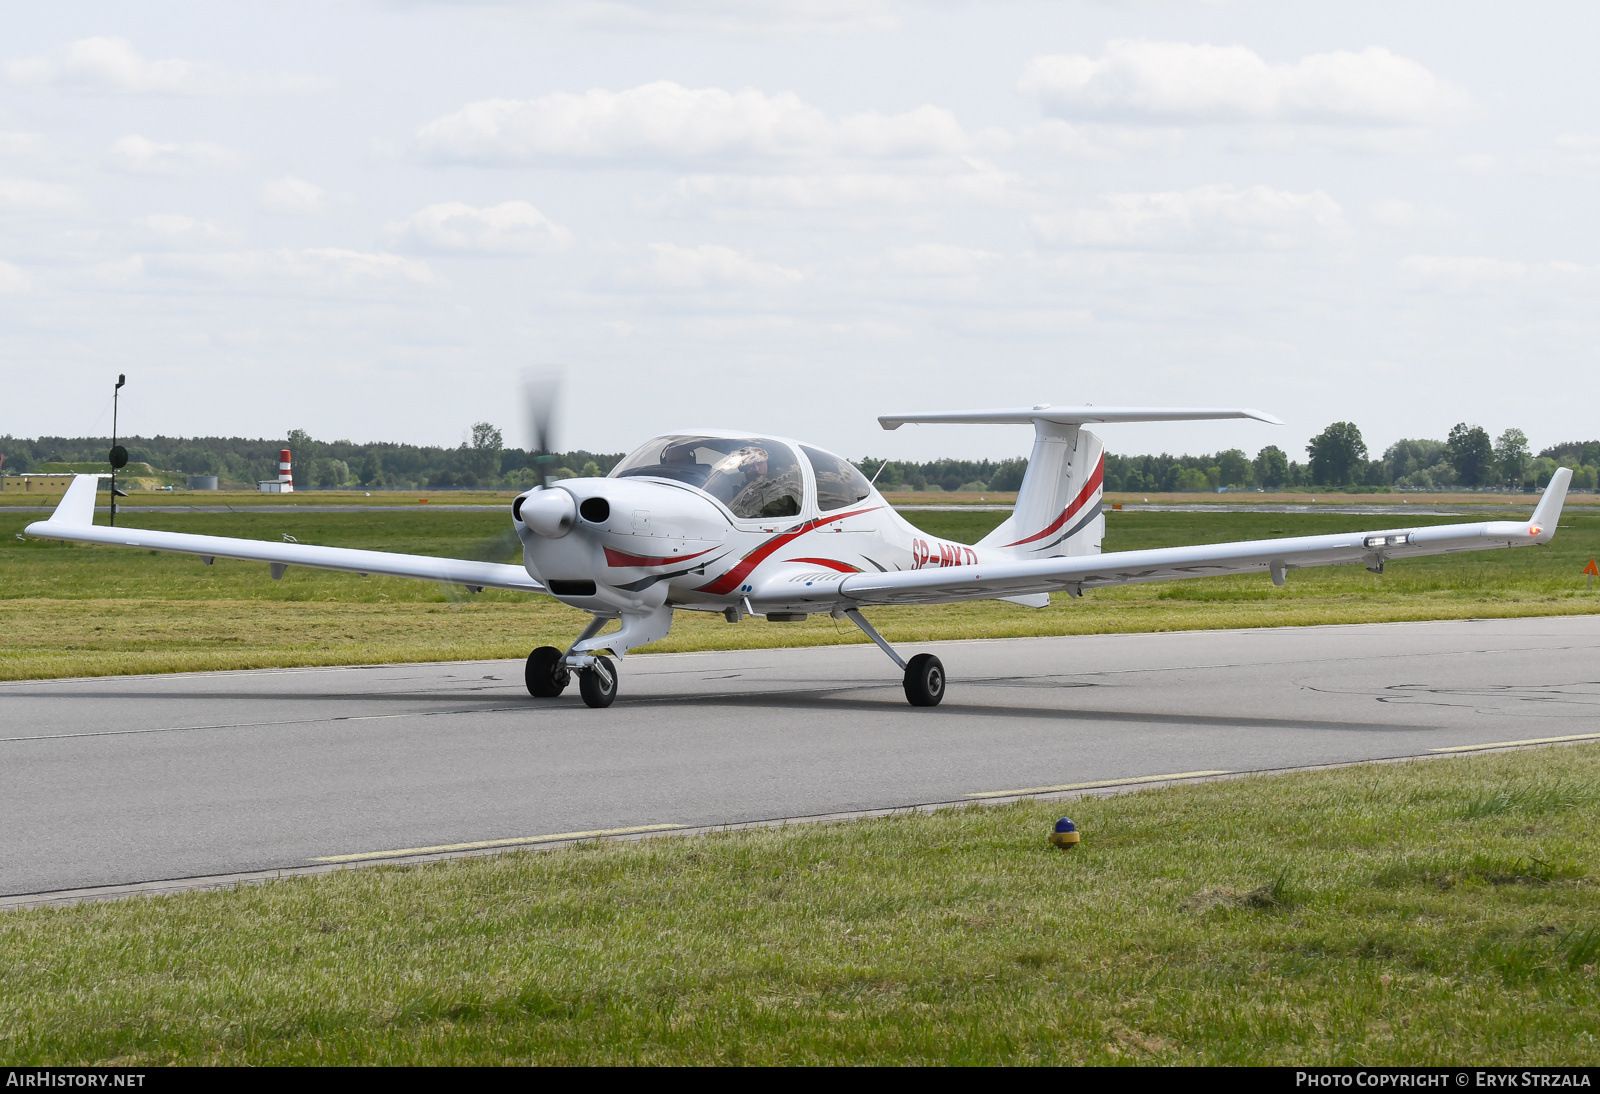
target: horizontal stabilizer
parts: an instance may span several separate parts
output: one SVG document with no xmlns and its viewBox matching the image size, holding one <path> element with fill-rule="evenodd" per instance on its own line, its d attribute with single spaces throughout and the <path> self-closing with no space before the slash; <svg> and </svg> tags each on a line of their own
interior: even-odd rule
<svg viewBox="0 0 1600 1094">
<path fill-rule="evenodd" d="M 1276 425 L 1284 424 L 1280 419 L 1260 411 L 1246 408 L 1189 408 L 1086 406 L 1053 407 L 1043 405 L 1029 408 L 965 411 L 924 412 L 880 416 L 878 420 L 885 430 L 894 430 L 905 424 L 1031 424 L 1040 421 L 1063 425 L 1077 425 L 1098 423 L 1147 422 L 1232 419 L 1252 419 Z"/>
</svg>

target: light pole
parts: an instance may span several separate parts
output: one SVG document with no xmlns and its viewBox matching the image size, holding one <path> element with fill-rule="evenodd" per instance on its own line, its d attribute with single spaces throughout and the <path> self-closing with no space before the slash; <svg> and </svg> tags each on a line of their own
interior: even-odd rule
<svg viewBox="0 0 1600 1094">
<path fill-rule="evenodd" d="M 116 482 L 116 471 L 128 463 L 128 455 L 125 449 L 117 443 L 117 417 L 120 389 L 126 382 L 125 374 L 120 374 L 114 387 L 113 426 L 113 445 L 108 455 L 109 462 L 112 467 L 110 509 L 110 524 L 114 527 L 117 510 L 116 500 L 118 493 Z"/>
</svg>

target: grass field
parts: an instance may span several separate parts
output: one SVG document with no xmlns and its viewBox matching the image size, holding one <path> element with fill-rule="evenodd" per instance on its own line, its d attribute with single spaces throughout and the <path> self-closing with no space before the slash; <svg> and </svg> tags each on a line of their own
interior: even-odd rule
<svg viewBox="0 0 1600 1094">
<path fill-rule="evenodd" d="M 434 584 L 291 568 L 282 582 L 271 581 L 266 565 L 219 560 L 210 568 L 190 556 L 19 539 L 34 514 L 0 512 L 0 679 L 260 667 L 526 656 L 535 644 L 570 642 L 587 618 L 549 599 L 489 590 L 475 597 Z M 1600 612 L 1600 591 L 1587 594 L 1580 569 L 1600 548 L 1600 512 L 1568 510 L 1552 546 L 1396 563 L 1382 577 L 1353 566 L 1294 572 L 1285 588 L 1274 588 L 1265 577 L 1232 577 L 1104 590 L 1035 611 L 995 601 L 929 608 L 875 609 L 869 613 L 888 638 L 899 641 Z M 271 540 L 290 534 L 301 542 L 469 557 L 506 530 L 506 514 L 377 507 L 342 513 L 248 512 L 215 514 L 124 513 L 124 524 Z M 1364 529 L 1393 519 L 1330 514 L 1256 514 L 1222 510 L 1202 513 L 1120 512 L 1108 513 L 1107 550 Z M 865 641 L 854 628 L 823 616 L 795 625 L 750 619 L 731 627 L 718 616 L 680 611 L 669 638 L 646 649 L 657 651 L 827 644 Z M 1005 515 L 994 512 L 912 513 L 918 525 L 939 536 L 972 543 Z M 1452 518 L 1418 518 L 1415 523 L 1438 523 Z"/>
<path fill-rule="evenodd" d="M 1589 745 L 1211 783 L 1065 803 L 1036 802 L 840 824 L 615 843 L 275 882 L 265 886 L 0 915 L 0 1055 L 8 1064 L 311 1063 L 839 1063 L 1600 1064 L 1594 1017 L 1600 1010 L 1600 746 Z M 1050 823 L 1065 811 L 1081 825 L 1085 843 L 1065 855 L 1045 843 Z"/>
</svg>

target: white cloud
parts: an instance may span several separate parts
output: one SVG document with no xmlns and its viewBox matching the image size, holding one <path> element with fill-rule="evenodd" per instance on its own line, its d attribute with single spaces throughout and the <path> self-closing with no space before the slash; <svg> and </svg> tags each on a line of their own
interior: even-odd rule
<svg viewBox="0 0 1600 1094">
<path fill-rule="evenodd" d="M 1403 280 L 1413 288 L 1443 290 L 1449 292 L 1470 292 L 1488 289 L 1522 281 L 1528 274 L 1528 268 L 1523 262 L 1512 262 L 1481 256 L 1435 256 L 1413 255 L 1400 261 L 1399 268 Z"/>
<path fill-rule="evenodd" d="M 879 158 L 940 156 L 964 153 L 976 143 L 949 111 L 926 105 L 898 115 L 866 113 L 835 120 L 790 92 L 771 95 L 749 88 L 732 93 L 718 88 L 689 89 L 667 80 L 619 92 L 592 90 L 582 94 L 557 93 L 530 100 L 493 99 L 472 103 L 421 128 L 416 137 L 423 154 L 440 160 L 488 163 L 516 163 L 547 159 L 585 159 L 842 156 Z"/>
<path fill-rule="evenodd" d="M 328 211 L 327 192 L 321 187 L 291 175 L 287 175 L 281 178 L 264 182 L 260 189 L 260 204 L 266 211 L 286 215 L 318 215 Z"/>
<path fill-rule="evenodd" d="M 32 283 L 31 275 L 26 271 L 8 262 L 0 261 L 0 295 L 12 295 L 25 293 L 31 290 Z"/>
<path fill-rule="evenodd" d="M 646 207 L 681 211 L 692 208 L 720 211 L 735 207 L 749 209 L 832 209 L 867 206 L 903 207 L 965 203 L 999 204 L 1008 198 L 1016 177 L 982 161 L 967 161 L 967 170 L 936 173 L 841 172 L 824 174 L 762 175 L 706 174 L 686 176 L 675 181 L 671 200 L 649 203 Z"/>
<path fill-rule="evenodd" d="M 804 277 L 800 271 L 757 259 L 725 246 L 705 244 L 690 249 L 668 243 L 650 244 L 651 262 L 643 267 L 624 271 L 620 279 L 623 284 L 677 290 L 713 288 L 786 289 L 798 284 Z"/>
<path fill-rule="evenodd" d="M 15 177 L 0 177 L 0 210 L 33 211 L 58 211 L 76 206 L 78 199 L 77 192 L 69 186 Z"/>
<path fill-rule="evenodd" d="M 528 0 L 515 6 L 545 23 L 640 32 L 685 32 L 739 36 L 806 33 L 841 34 L 892 29 L 900 24 L 899 15 L 906 5 L 898 0 L 679 0 L 644 3 L 633 0 Z"/>
<path fill-rule="evenodd" d="M 566 248 L 572 239 L 570 231 L 553 223 L 528 201 L 514 200 L 481 208 L 458 202 L 437 203 L 418 210 L 403 222 L 390 228 L 392 235 L 414 247 L 445 252 L 546 253 Z"/>
<path fill-rule="evenodd" d="M 1018 134 L 1018 146 L 1027 150 L 1056 156 L 1103 161 L 1117 161 L 1136 154 L 1176 154 L 1180 149 L 1184 135 L 1180 129 L 1122 125 L 1074 124 L 1057 119 L 1047 119 L 1023 130 Z"/>
<path fill-rule="evenodd" d="M 141 56 L 127 40 L 115 37 L 93 37 L 74 41 L 53 56 L 11 59 L 4 64 L 7 79 L 14 84 L 98 93 L 185 96 L 220 96 L 250 94 L 306 93 L 325 89 L 329 82 L 306 75 L 258 76 L 235 72 L 213 62 L 176 59 L 150 60 Z"/>
<path fill-rule="evenodd" d="M 229 150 L 207 142 L 163 143 L 134 134 L 119 139 L 113 143 L 107 157 L 107 166 L 118 173 L 180 176 L 229 169 L 236 165 L 238 159 Z"/>
<path fill-rule="evenodd" d="M 364 252 L 335 248 L 313 248 L 140 256 L 140 268 L 146 275 L 231 282 L 294 283 L 313 288 L 333 289 L 385 283 L 435 284 L 437 279 L 425 261 L 382 252 Z"/>
<path fill-rule="evenodd" d="M 238 233 L 226 229 L 214 221 L 202 221 L 179 214 L 151 214 L 140 219 L 137 224 L 164 244 L 176 246 L 191 246 L 199 244 L 224 244 L 238 241 Z"/>
<path fill-rule="evenodd" d="M 11 158 L 36 158 L 45 150 L 45 141 L 43 136 L 39 134 L 20 132 L 0 132 L 0 157 Z"/>
<path fill-rule="evenodd" d="M 1102 208 L 1041 215 L 1033 218 L 1034 229 L 1049 243 L 1074 247 L 1164 250 L 1214 249 L 1233 250 L 1276 250 L 1306 247 L 1341 240 L 1347 232 L 1341 207 L 1322 190 L 1299 194 L 1260 186 L 1238 189 L 1227 186 L 1209 186 L 1180 192 L 1107 194 Z"/>
<path fill-rule="evenodd" d="M 889 265 L 895 272 L 917 276 L 949 277 L 975 275 L 992 266 L 1001 256 L 991 252 L 945 244 L 926 243 L 907 248 L 897 249 L 891 252 Z"/>
<path fill-rule="evenodd" d="M 1341 122 L 1368 125 L 1420 125 L 1460 120 L 1468 114 L 1472 101 L 1465 91 L 1437 77 L 1424 66 L 1381 47 L 1310 55 L 1292 64 L 1270 64 L 1248 47 L 1119 40 L 1110 42 L 1099 58 L 1077 55 L 1040 56 L 1028 62 L 1017 87 L 1024 93 L 1037 97 L 1047 110 L 1060 115 L 1231 121 Z"/>
<path fill-rule="evenodd" d="M 1403 229 L 1443 227 L 1455 224 L 1456 216 L 1448 210 L 1434 206 L 1418 206 L 1402 199 L 1391 198 L 1379 201 L 1372 208 L 1372 219 L 1377 223 L 1386 227 Z"/>
</svg>

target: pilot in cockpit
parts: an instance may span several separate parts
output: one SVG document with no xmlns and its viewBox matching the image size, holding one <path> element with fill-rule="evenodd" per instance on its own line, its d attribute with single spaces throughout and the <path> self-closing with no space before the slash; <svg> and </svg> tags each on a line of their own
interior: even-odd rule
<svg viewBox="0 0 1600 1094">
<path fill-rule="evenodd" d="M 757 515 L 765 512 L 769 504 L 787 495 L 788 489 L 780 479 L 769 477 L 769 454 L 765 449 L 755 446 L 747 446 L 730 454 L 717 464 L 717 469 L 731 473 L 736 471 L 743 481 L 743 485 L 727 504 L 736 515 Z"/>
</svg>

